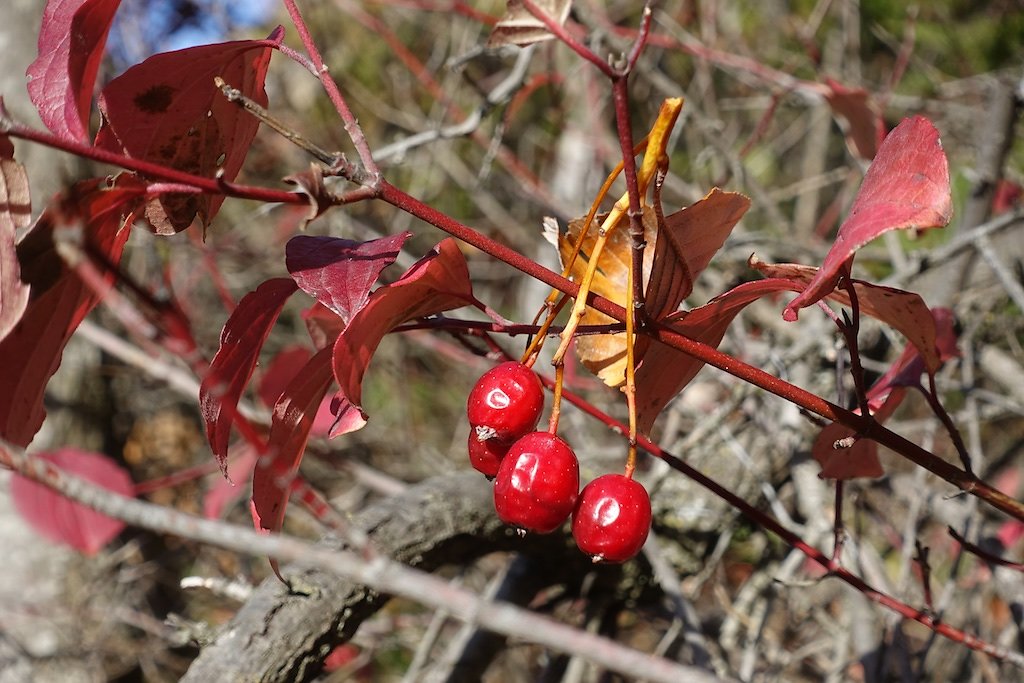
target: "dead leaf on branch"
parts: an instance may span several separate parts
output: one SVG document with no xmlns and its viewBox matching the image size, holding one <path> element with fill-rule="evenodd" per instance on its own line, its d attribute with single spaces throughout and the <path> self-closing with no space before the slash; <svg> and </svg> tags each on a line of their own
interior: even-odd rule
<svg viewBox="0 0 1024 683">
<path fill-rule="evenodd" d="M 31 209 L 28 180 L 24 167 L 13 159 L 13 146 L 6 137 L 0 136 L 0 143 L 3 147 L 0 151 L 0 342 L 8 335 L 21 318 L 28 306 L 30 294 L 29 286 L 22 281 L 15 243 L 17 230 L 31 223 Z"/>
<path fill-rule="evenodd" d="M 742 195 L 713 188 L 704 198 L 690 206 L 665 217 L 664 225 L 659 229 L 655 212 L 651 207 L 644 207 L 643 220 L 646 244 L 643 262 L 646 312 L 652 319 L 662 320 L 676 311 L 692 290 L 694 280 L 706 267 L 750 205 L 749 199 Z M 621 226 L 610 235 L 601 255 L 591 291 L 625 308 L 628 304 L 627 282 L 632 245 L 628 230 Z M 585 366 L 609 386 L 620 386 L 625 380 L 626 358 L 626 337 L 624 333 L 579 336 L 575 341 L 577 354 Z M 578 257 L 570 270 L 570 278 L 578 282 L 586 270 L 598 234 L 595 228 L 587 232 Z M 570 222 L 567 230 L 556 239 L 560 258 L 563 263 L 570 257 L 583 225 L 582 218 Z M 589 307 L 586 316 L 586 324 L 609 324 L 617 321 Z M 638 337 L 634 352 L 639 365 L 650 343 L 647 337 Z"/>
<path fill-rule="evenodd" d="M 544 24 L 536 17 L 518 0 L 509 0 L 505 13 L 497 23 L 491 33 L 487 45 L 488 49 L 511 45 L 524 47 L 535 43 L 552 39 L 553 35 Z M 536 0 L 537 7 L 562 26 L 568 17 L 572 4 L 572 0 Z"/>
</svg>

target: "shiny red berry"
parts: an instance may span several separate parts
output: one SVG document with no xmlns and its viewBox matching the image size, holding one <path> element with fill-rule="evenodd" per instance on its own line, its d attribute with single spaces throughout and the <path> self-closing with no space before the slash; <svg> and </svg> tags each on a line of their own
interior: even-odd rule
<svg viewBox="0 0 1024 683">
<path fill-rule="evenodd" d="M 510 361 L 498 365 L 483 374 L 470 393 L 467 402 L 467 414 L 470 424 L 483 440 L 495 439 L 513 441 L 535 429 L 539 421 L 544 405 L 544 395 L 543 388 L 536 374 L 524 364 Z"/>
<path fill-rule="evenodd" d="M 533 432 L 516 441 L 502 460 L 495 479 L 494 498 L 496 511 L 502 521 L 529 531 L 548 533 L 560 527 L 570 515 L 575 505 L 579 489 L 579 470 L 577 458 L 571 448 L 560 437 L 544 432 Z"/>
<path fill-rule="evenodd" d="M 649 495 L 641 484 L 620 474 L 606 474 L 592 481 L 581 492 L 573 515 L 572 532 L 579 548 L 596 561 L 621 563 L 635 556 L 644 544 L 650 529 L 652 514 Z"/>
<path fill-rule="evenodd" d="M 492 480 L 497 473 L 501 461 L 512 446 L 512 442 L 492 438 L 483 440 L 479 438 L 475 428 L 470 430 L 468 445 L 468 453 L 471 464 L 477 470 Z"/>
</svg>

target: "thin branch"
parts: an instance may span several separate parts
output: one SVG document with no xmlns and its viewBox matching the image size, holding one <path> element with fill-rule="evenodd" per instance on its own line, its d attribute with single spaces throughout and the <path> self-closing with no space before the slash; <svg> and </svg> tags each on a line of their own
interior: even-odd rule
<svg viewBox="0 0 1024 683">
<path fill-rule="evenodd" d="M 960 469 L 878 423 L 869 416 L 859 415 L 834 404 L 808 391 L 673 330 L 670 326 L 654 321 L 642 332 L 661 342 L 829 420 L 840 423 L 865 437 L 870 438 L 936 475 L 961 490 L 976 496 L 995 508 L 1024 522 L 1024 504 L 980 480 L 973 474 Z M 497 242 L 416 199 L 387 182 L 382 180 L 380 199 L 439 228 L 536 279 L 574 298 L 579 292 L 579 285 L 540 265 L 511 248 Z M 587 298 L 587 305 L 619 321 L 625 321 L 626 312 L 623 308 L 591 292 Z"/>
<path fill-rule="evenodd" d="M 15 138 L 23 139 L 99 162 L 114 165 L 150 177 L 195 188 L 206 194 L 215 194 L 273 203 L 302 204 L 307 201 L 304 195 L 294 192 L 239 184 L 219 179 L 196 175 L 144 160 L 117 154 L 94 146 L 55 136 L 47 132 L 36 130 L 0 116 L 0 133 Z"/>
<path fill-rule="evenodd" d="M 318 77 L 328 96 L 342 120 L 345 128 L 367 173 L 374 179 L 379 179 L 381 175 L 362 130 L 334 80 L 330 76 L 328 70 L 305 22 L 294 0 L 284 0 L 284 4 L 305 48 Z"/>
<path fill-rule="evenodd" d="M 604 60 L 599 57 L 592 51 L 573 37 L 562 25 L 549 15 L 532 0 L 521 0 L 523 6 L 536 18 L 557 38 L 584 59 L 594 65 L 606 76 L 610 79 L 614 79 L 617 75 L 616 71 Z"/>
<path fill-rule="evenodd" d="M 491 630 L 587 659 L 621 674 L 667 683 L 683 680 L 708 683 L 719 680 L 703 671 L 647 655 L 611 640 L 581 631 L 509 604 L 487 602 L 473 593 L 427 573 L 415 570 L 379 555 L 368 561 L 361 555 L 347 551 L 333 551 L 319 545 L 278 534 L 260 534 L 248 528 L 205 519 L 153 504 L 125 497 L 63 472 L 49 463 L 27 455 L 23 449 L 0 439 L 0 463 L 74 501 L 132 525 L 220 547 L 251 556 L 267 556 L 303 567 L 315 567 L 367 586 L 381 593 L 403 597 L 436 609 L 444 609 L 463 621 L 476 623 Z"/>
</svg>

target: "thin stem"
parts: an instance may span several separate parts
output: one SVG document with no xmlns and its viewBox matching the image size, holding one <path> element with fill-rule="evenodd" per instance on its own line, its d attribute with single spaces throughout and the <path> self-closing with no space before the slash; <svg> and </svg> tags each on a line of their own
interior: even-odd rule
<svg viewBox="0 0 1024 683">
<path fill-rule="evenodd" d="M 610 79 L 614 79 L 617 75 L 616 71 L 604 60 L 599 57 L 592 51 L 574 38 L 565 28 L 565 27 L 549 15 L 532 0 L 521 0 L 523 6 L 536 18 L 557 38 L 569 47 L 581 57 L 595 66 L 606 76 Z"/>
<path fill-rule="evenodd" d="M 356 150 L 362 164 L 368 174 L 375 179 L 379 179 L 381 175 L 362 130 L 334 80 L 329 76 L 329 72 L 305 22 L 294 0 L 284 0 L 284 4 L 305 48 L 318 77 L 334 107 L 344 123 L 344 127 Z"/>
<path fill-rule="evenodd" d="M 870 600 L 926 627 L 938 634 L 953 641 L 1024 668 L 1024 656 L 997 647 L 975 636 L 941 621 L 926 611 L 912 606 L 876 589 L 859 577 L 839 566 L 832 567 L 830 558 L 820 550 L 808 544 L 798 535 L 781 524 L 778 520 L 750 504 L 722 485 L 641 435 L 638 439 L 638 444 L 643 450 L 665 462 L 672 468 L 724 500 L 748 518 L 827 570 L 831 576 L 842 581 L 857 590 Z M 571 392 L 563 392 L 564 398 L 587 414 L 599 420 L 615 431 L 622 433 L 626 426 Z M 550 379 L 541 377 L 543 383 L 549 387 L 552 383 Z M 957 537 L 951 528 L 950 533 Z"/>
<path fill-rule="evenodd" d="M 642 332 L 667 345 L 831 421 L 838 422 L 896 452 L 956 487 L 981 499 L 993 507 L 1024 522 L 1024 504 L 990 486 L 971 473 L 959 469 L 918 445 L 878 424 L 873 420 L 840 407 L 810 392 L 675 331 L 668 325 L 652 320 Z M 502 245 L 383 181 L 380 196 L 382 200 L 456 237 L 520 271 L 570 296 L 579 297 L 580 286 L 506 246 Z M 625 308 L 590 292 L 585 298 L 588 306 L 624 323 L 626 316 Z"/>
<path fill-rule="evenodd" d="M 149 177 L 193 187 L 206 194 L 218 194 L 270 203 L 301 204 L 306 203 L 306 197 L 294 192 L 239 184 L 219 179 L 196 175 L 147 161 L 114 153 L 94 146 L 55 136 L 47 132 L 39 131 L 0 117 L 0 133 L 15 138 L 23 139 L 99 162 L 114 165 Z"/>
</svg>

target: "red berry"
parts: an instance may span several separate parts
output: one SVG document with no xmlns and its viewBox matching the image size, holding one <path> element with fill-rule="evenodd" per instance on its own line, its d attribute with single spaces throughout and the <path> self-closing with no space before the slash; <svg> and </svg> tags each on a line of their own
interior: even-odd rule
<svg viewBox="0 0 1024 683">
<path fill-rule="evenodd" d="M 577 458 L 571 448 L 561 438 L 546 432 L 533 432 L 516 441 L 501 462 L 495 482 L 494 497 L 496 511 L 502 521 L 530 531 L 547 533 L 555 530 L 568 518 L 574 507 L 579 489 L 579 470 Z"/>
<path fill-rule="evenodd" d="M 470 462 L 474 468 L 492 480 L 496 475 L 501 461 L 506 455 L 513 443 L 493 438 L 481 440 L 475 428 L 470 431 L 468 443 L 468 451 Z"/>
<path fill-rule="evenodd" d="M 572 532 L 579 548 L 597 561 L 624 562 L 637 554 L 648 536 L 652 517 L 650 499 L 646 490 L 641 484 L 620 474 L 606 474 L 592 481 L 582 491 L 573 514 Z"/>
<path fill-rule="evenodd" d="M 544 392 L 538 377 L 524 364 L 510 361 L 498 365 L 482 375 L 470 393 L 467 402 L 467 415 L 472 428 L 486 440 L 493 438 L 508 441 L 513 441 L 535 429 L 539 421 L 544 405 Z"/>
</svg>

